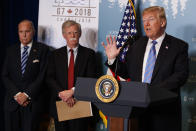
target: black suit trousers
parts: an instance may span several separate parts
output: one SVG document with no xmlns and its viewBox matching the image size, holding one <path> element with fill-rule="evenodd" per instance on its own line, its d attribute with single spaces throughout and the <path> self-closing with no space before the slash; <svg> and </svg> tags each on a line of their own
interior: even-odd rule
<svg viewBox="0 0 196 131">
<path fill-rule="evenodd" d="M 78 119 L 70 120 L 67 121 L 59 122 L 56 120 L 54 120 L 55 124 L 55 131 L 88 131 L 88 122 L 89 124 L 88 120 L 89 122 L 88 118 L 82 118 Z"/>
<path fill-rule="evenodd" d="M 15 111 L 11 111 L 5 110 L 5 131 L 38 131 L 39 125 L 39 119 L 40 121 L 39 117 L 38 119 L 39 115 L 33 112 L 32 112 L 31 108 L 31 104 L 26 107 L 21 107 L 23 106 L 18 107 Z"/>
</svg>

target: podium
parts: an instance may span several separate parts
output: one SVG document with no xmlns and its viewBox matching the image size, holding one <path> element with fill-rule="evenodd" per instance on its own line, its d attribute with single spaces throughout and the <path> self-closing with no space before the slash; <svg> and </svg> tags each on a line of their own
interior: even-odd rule
<svg viewBox="0 0 196 131">
<path fill-rule="evenodd" d="M 92 78 L 86 78 L 78 77 L 75 86 L 75 90 L 74 95 L 76 99 L 84 101 L 90 101 L 107 116 L 122 119 L 127 119 L 133 117 L 137 117 L 137 115 L 141 113 L 141 110 L 136 110 L 139 109 L 144 109 L 150 106 L 158 105 L 163 104 L 169 102 L 173 100 L 177 97 L 177 94 L 171 92 L 165 89 L 161 88 L 157 88 L 149 87 L 149 85 L 145 83 L 135 82 L 126 82 L 120 81 L 119 84 L 120 90 L 117 98 L 112 102 L 108 103 L 104 103 L 100 100 L 98 98 L 96 95 L 95 91 L 95 87 L 97 80 L 98 79 Z M 128 127 L 125 127 L 121 129 L 123 130 L 121 131 L 128 130 Z M 108 126 L 112 126 L 112 121 L 110 121 L 110 125 Z M 110 131 L 114 131 L 112 130 L 113 129 L 108 127 Z"/>
</svg>

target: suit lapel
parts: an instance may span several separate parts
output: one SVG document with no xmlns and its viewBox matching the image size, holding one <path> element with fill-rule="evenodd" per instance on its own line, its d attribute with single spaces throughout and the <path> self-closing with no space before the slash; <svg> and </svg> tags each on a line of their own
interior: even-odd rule
<svg viewBox="0 0 196 131">
<path fill-rule="evenodd" d="M 160 67 L 160 65 L 162 65 L 166 59 L 165 60 L 169 48 L 170 44 L 167 34 L 166 35 L 163 41 L 158 54 L 155 65 L 152 77 L 152 82 L 158 72 Z"/>
<path fill-rule="evenodd" d="M 67 46 L 65 46 L 65 47 L 61 49 L 60 54 L 61 55 L 57 58 L 58 60 L 58 64 L 60 69 L 62 70 L 61 75 L 62 73 L 61 77 L 62 75 L 61 79 L 62 78 L 61 80 L 64 85 L 62 86 L 67 88 L 68 86 L 68 61 L 67 50 Z"/>
<path fill-rule="evenodd" d="M 62 53 L 64 57 L 63 57 L 65 64 L 67 68 L 65 69 L 68 69 L 68 58 L 67 53 L 68 55 L 67 51 L 67 47 L 63 48 L 63 49 Z"/>
<path fill-rule="evenodd" d="M 26 74 L 30 74 L 27 72 L 31 72 L 30 69 L 31 69 L 30 66 L 32 66 L 34 58 L 35 59 L 39 59 L 38 55 L 39 53 L 39 51 L 38 44 L 33 42 L 32 45 L 28 58 L 27 63 L 25 70 L 24 76 L 24 78 Z"/>
<path fill-rule="evenodd" d="M 140 69 L 136 72 L 140 73 L 136 76 L 138 76 L 137 80 L 140 81 L 142 81 L 142 76 L 143 64 L 144 56 L 147 44 L 148 40 L 148 38 L 146 37 L 142 44 L 139 46 L 138 50 L 139 54 L 139 58 L 137 62 L 137 66 L 138 68 L 136 69 Z"/>
<path fill-rule="evenodd" d="M 74 67 L 74 77 L 75 79 L 77 75 L 78 76 L 79 69 L 82 69 L 80 68 L 82 63 L 83 63 L 82 60 L 83 60 L 82 57 L 84 57 L 79 54 L 83 54 L 83 51 L 81 46 L 79 44 L 78 49 L 78 50 L 75 62 Z"/>
</svg>

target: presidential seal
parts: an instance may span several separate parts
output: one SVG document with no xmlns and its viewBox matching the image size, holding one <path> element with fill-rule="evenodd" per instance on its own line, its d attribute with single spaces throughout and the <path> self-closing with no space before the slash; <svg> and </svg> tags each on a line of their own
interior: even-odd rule
<svg viewBox="0 0 196 131">
<path fill-rule="evenodd" d="M 105 75 L 101 77 L 97 80 L 95 88 L 95 90 L 97 97 L 103 102 L 108 103 L 114 101 L 117 97 L 119 92 L 119 88 L 117 80 L 112 76 L 110 75 Z"/>
</svg>

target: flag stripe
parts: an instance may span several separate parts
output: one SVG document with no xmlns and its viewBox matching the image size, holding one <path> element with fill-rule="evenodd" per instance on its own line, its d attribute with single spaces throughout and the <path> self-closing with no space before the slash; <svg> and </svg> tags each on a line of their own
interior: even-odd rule
<svg viewBox="0 0 196 131">
<path fill-rule="evenodd" d="M 128 38 L 129 36 L 133 36 L 136 35 L 137 32 L 136 27 L 136 15 L 134 5 L 134 0 L 128 0 L 127 6 L 126 6 L 124 14 L 122 20 L 118 35 L 117 36 L 117 48 L 122 47 L 125 42 Z M 123 61 L 125 60 L 125 57 L 128 50 L 128 48 L 125 48 L 120 55 L 120 60 Z M 101 117 L 105 125 L 106 127 L 107 125 L 107 116 L 106 116 L 102 113 L 101 112 Z M 107 73 L 109 75 L 113 75 L 114 78 L 116 73 L 112 72 L 112 70 L 108 68 Z M 126 80 L 117 75 L 117 80 L 120 81 L 129 81 L 132 79 L 126 79 Z"/>
<path fill-rule="evenodd" d="M 137 32 L 136 27 L 136 15 L 134 5 L 134 0 L 129 0 L 126 7 L 123 17 L 119 31 L 118 35 L 117 36 L 117 46 L 118 48 L 123 46 L 126 41 L 128 38 L 128 37 L 136 35 Z M 126 48 L 122 51 L 120 55 L 120 59 L 121 61 L 125 61 L 125 57 L 128 50 L 128 47 Z"/>
</svg>

